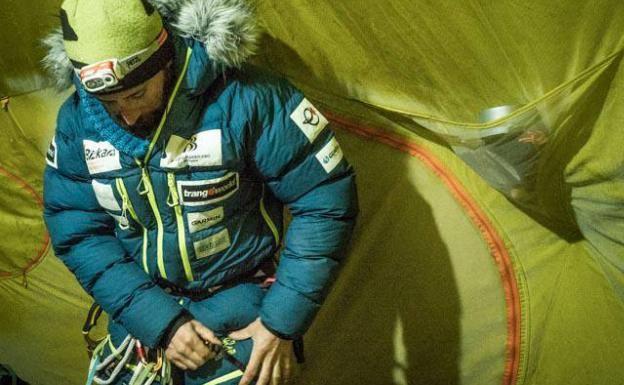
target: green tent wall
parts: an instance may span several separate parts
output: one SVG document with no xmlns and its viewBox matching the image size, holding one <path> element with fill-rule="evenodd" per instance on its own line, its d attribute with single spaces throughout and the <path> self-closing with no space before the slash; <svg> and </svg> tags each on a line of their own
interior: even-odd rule
<svg viewBox="0 0 624 385">
<path fill-rule="evenodd" d="M 503 385 L 624 384 L 624 171 L 624 94 L 624 3 L 618 0 L 572 1 L 351 1 L 262 1 L 256 5 L 266 32 L 256 63 L 288 77 L 309 95 L 333 124 L 345 153 L 357 171 L 361 214 L 348 262 L 326 304 L 306 338 L 307 360 L 301 378 L 301 384 L 499 384 Z M 54 16 L 61 1 L 2 0 L 0 54 L 0 128 L 0 182 L 0 362 L 34 385 L 82 384 L 88 363 L 80 330 L 91 301 L 53 253 L 41 217 L 43 155 L 53 132 L 56 109 L 69 93 L 59 94 L 48 88 L 38 63 L 43 54 L 39 41 L 58 21 Z M 511 113 L 494 120 L 479 119 L 483 110 L 502 105 L 514 106 Z M 515 173 L 521 176 L 511 188 L 497 182 Z M 511 158 L 505 155 L 524 152 L 531 156 Z"/>
</svg>

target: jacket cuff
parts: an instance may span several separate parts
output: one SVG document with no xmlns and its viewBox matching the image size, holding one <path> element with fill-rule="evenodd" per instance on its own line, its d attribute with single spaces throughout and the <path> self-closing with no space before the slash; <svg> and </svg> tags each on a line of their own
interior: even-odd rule
<svg viewBox="0 0 624 385">
<path fill-rule="evenodd" d="M 186 323 L 192 320 L 193 318 L 185 309 L 179 316 L 172 321 L 166 330 L 161 339 L 159 346 L 166 349 L 170 343 L 172 338 L 180 327 Z"/>
<path fill-rule="evenodd" d="M 140 340 L 142 344 L 148 347 L 153 348 L 157 347 L 173 321 L 177 319 L 184 310 L 173 298 L 163 293 L 161 287 L 155 286 L 142 293 L 141 298 L 135 298 L 131 306 L 128 306 L 119 317 L 115 320 L 123 325 L 130 333 L 134 337 Z M 153 309 L 158 309 L 158 313 L 155 315 Z"/>
<path fill-rule="evenodd" d="M 270 326 L 266 324 L 262 318 L 260 318 L 260 321 L 263 326 L 270 332 L 277 337 L 284 340 L 293 340 L 294 338 L 290 336 L 283 334 L 276 330 L 275 330 Z"/>
<path fill-rule="evenodd" d="M 262 303 L 260 311 L 260 319 L 263 325 L 276 336 L 283 339 L 296 339 L 302 336 L 307 330 L 320 307 L 320 304 L 316 303 L 300 293 L 283 285 L 278 281 L 276 281 L 266 295 Z"/>
</svg>

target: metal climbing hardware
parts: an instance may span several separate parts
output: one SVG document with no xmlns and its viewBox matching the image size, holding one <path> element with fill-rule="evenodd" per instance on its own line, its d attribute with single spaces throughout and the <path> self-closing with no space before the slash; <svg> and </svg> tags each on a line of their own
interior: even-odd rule
<svg viewBox="0 0 624 385">
<path fill-rule="evenodd" d="M 113 344 L 109 334 L 95 349 L 90 364 L 86 385 L 109 385 L 125 376 L 124 382 L 128 385 L 150 385 L 156 381 L 162 385 L 172 385 L 171 364 L 164 356 L 163 349 L 147 349 L 136 339 L 130 335 L 126 336 L 121 344 L 117 348 Z M 104 353 L 108 350 L 108 354 Z"/>
</svg>

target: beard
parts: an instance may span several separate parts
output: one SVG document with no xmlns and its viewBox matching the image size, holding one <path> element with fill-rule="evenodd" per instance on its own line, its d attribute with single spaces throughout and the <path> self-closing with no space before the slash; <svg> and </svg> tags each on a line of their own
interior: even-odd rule
<svg viewBox="0 0 624 385">
<path fill-rule="evenodd" d="M 148 115 L 143 116 L 139 119 L 132 125 L 127 125 L 120 116 L 115 119 L 120 126 L 130 132 L 136 136 L 143 138 L 149 138 L 154 132 L 160 122 L 165 110 L 166 102 L 164 96 L 160 106 L 155 110 Z"/>
<path fill-rule="evenodd" d="M 117 124 L 134 135 L 146 139 L 153 135 L 161 120 L 165 112 L 165 110 L 172 92 L 173 78 L 173 71 L 170 66 L 165 69 L 165 80 L 163 84 L 163 89 L 161 93 L 160 103 L 157 108 L 148 114 L 141 116 L 134 124 L 129 125 L 124 122 L 121 116 L 115 116 L 114 118 Z"/>
</svg>

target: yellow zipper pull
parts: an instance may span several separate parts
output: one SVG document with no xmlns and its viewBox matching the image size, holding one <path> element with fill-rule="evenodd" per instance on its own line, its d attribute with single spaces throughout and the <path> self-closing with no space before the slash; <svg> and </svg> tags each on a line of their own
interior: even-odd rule
<svg viewBox="0 0 624 385">
<path fill-rule="evenodd" d="M 149 190 L 149 183 L 145 183 L 148 178 L 147 172 L 148 171 L 143 168 L 142 169 L 141 179 L 137 187 L 137 191 L 139 195 L 144 195 L 148 194 Z"/>
<path fill-rule="evenodd" d="M 124 199 L 124 202 L 122 204 L 122 212 L 121 214 L 122 220 L 119 224 L 119 226 L 122 230 L 126 230 L 130 229 L 129 218 L 128 220 L 127 211 L 127 207 Z"/>
<path fill-rule="evenodd" d="M 173 173 L 168 173 L 167 176 L 168 180 L 168 184 L 169 190 L 167 200 L 167 205 L 170 207 L 174 207 L 179 205 L 179 200 L 176 189 L 175 182 L 175 178 Z"/>
<path fill-rule="evenodd" d="M 140 159 L 135 159 L 136 164 L 138 165 L 141 170 L 141 178 L 136 188 L 137 193 L 140 195 L 146 195 L 148 192 L 149 186 L 148 188 L 149 183 L 144 182 L 148 179 L 147 171 Z"/>
<path fill-rule="evenodd" d="M 123 230 L 127 230 L 130 228 L 129 221 L 127 213 L 128 213 L 128 197 L 124 194 L 122 189 L 119 187 L 120 183 L 120 178 L 117 178 L 116 181 L 117 189 L 121 196 L 122 200 L 122 205 L 121 216 L 123 220 L 125 220 L 125 226 L 122 220 L 121 222 L 120 220 L 119 227 Z"/>
</svg>

